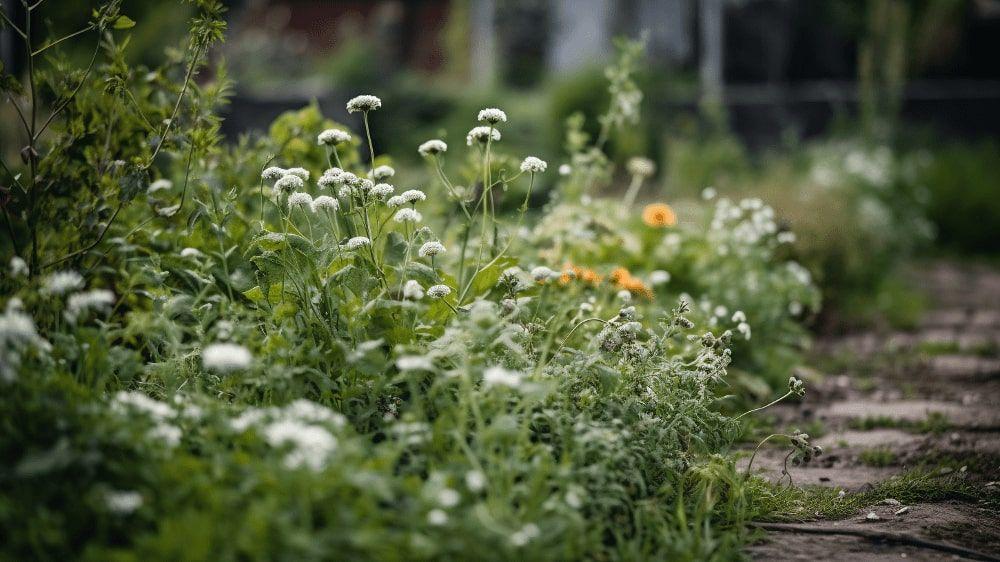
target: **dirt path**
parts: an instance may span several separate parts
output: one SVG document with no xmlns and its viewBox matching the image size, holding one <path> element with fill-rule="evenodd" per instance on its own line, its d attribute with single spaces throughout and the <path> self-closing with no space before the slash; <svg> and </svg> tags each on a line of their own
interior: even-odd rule
<svg viewBox="0 0 1000 562">
<path fill-rule="evenodd" d="M 748 551 L 755 560 L 917 560 L 976 559 L 912 545 L 841 533 L 890 534 L 965 547 L 1000 559 L 1000 322 L 1000 271 L 938 262 L 921 268 L 915 278 L 933 302 L 919 327 L 911 332 L 866 333 L 818 342 L 818 361 L 827 375 L 810 385 L 804 402 L 780 407 L 774 412 L 779 430 L 799 429 L 813 434 L 826 453 L 808 465 L 789 469 L 795 485 L 831 487 L 848 493 L 869 492 L 866 501 L 851 516 L 838 520 L 818 518 L 800 523 L 801 530 L 771 532 Z M 753 469 L 778 481 L 787 449 L 768 448 L 758 455 Z M 879 497 L 883 490 L 901 497 Z"/>
</svg>

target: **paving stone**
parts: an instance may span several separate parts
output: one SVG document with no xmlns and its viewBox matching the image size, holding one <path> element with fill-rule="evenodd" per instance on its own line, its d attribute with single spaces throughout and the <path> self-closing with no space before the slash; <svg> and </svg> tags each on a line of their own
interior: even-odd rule
<svg viewBox="0 0 1000 562">
<path fill-rule="evenodd" d="M 993 358 L 970 355 L 953 354 L 936 356 L 929 359 L 926 364 L 927 374 L 932 376 L 951 377 L 980 377 L 994 375 L 1000 375 L 1000 358 Z"/>
<path fill-rule="evenodd" d="M 816 415 L 821 419 L 835 418 L 860 420 L 876 418 L 884 418 L 901 421 L 916 422 L 924 420 L 933 413 L 943 414 L 951 424 L 960 427 L 991 428 L 1000 426 L 1000 409 L 994 406 L 972 407 L 958 403 L 929 400 L 902 400 L 885 402 L 861 399 L 835 402 L 819 409 Z"/>
</svg>

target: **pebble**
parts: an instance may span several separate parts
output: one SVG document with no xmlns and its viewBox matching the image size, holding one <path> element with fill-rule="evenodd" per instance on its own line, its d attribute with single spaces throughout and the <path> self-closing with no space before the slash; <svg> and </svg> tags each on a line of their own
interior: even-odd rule
<svg viewBox="0 0 1000 562">
<path fill-rule="evenodd" d="M 891 498 L 887 498 L 881 501 L 881 503 L 885 505 L 897 506 L 902 504 L 898 500 Z"/>
<path fill-rule="evenodd" d="M 910 510 L 909 506 L 905 506 L 899 509 L 900 510 L 895 511 L 894 515 L 898 516 L 906 513 Z"/>
<path fill-rule="evenodd" d="M 875 512 L 870 512 L 866 515 L 865 520 L 870 521 L 877 521 L 881 519 Z"/>
</svg>

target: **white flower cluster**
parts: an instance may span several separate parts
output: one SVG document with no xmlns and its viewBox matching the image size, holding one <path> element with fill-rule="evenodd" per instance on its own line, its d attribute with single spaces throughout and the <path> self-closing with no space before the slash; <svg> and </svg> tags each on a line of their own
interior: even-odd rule
<svg viewBox="0 0 1000 562">
<path fill-rule="evenodd" d="M 0 381 L 5 382 L 13 381 L 17 373 L 17 368 L 20 364 L 21 355 L 31 347 L 47 352 L 51 349 L 51 345 L 37 333 L 36 327 L 32 317 L 23 312 L 21 300 L 15 297 L 8 301 L 4 311 L 0 316 Z"/>
<path fill-rule="evenodd" d="M 250 408 L 230 421 L 230 427 L 237 432 L 243 432 L 251 428 L 257 428 L 269 445 L 275 448 L 289 447 L 284 459 L 284 465 L 290 469 L 306 468 L 317 471 L 323 469 L 338 446 L 338 440 L 330 431 L 331 427 L 338 430 L 346 426 L 345 417 L 321 405 L 304 399 L 294 401 L 283 407 L 261 408 Z"/>
<path fill-rule="evenodd" d="M 339 202 L 333 197 L 326 195 L 321 195 L 312 200 L 311 207 L 312 211 L 315 213 L 322 211 L 336 212 L 339 208 Z"/>
<path fill-rule="evenodd" d="M 395 170 L 391 166 L 385 165 L 381 165 L 373 169 L 371 173 L 371 177 L 376 181 L 382 181 L 392 177 L 395 175 Z"/>
<path fill-rule="evenodd" d="M 764 204 L 759 198 L 743 199 L 736 205 L 727 198 L 720 198 L 716 204 L 714 215 L 712 220 L 710 237 L 716 242 L 717 251 L 723 256 L 731 250 L 743 255 L 748 254 L 754 246 L 770 243 L 781 243 L 789 239 L 788 233 L 777 237 L 778 229 L 773 208 Z"/>
<path fill-rule="evenodd" d="M 346 108 L 349 113 L 362 112 L 368 112 L 376 110 L 380 108 L 383 102 L 377 96 L 365 94 L 357 96 L 348 101 L 346 105 Z"/>
<path fill-rule="evenodd" d="M 518 388 L 521 384 L 525 374 L 518 371 L 512 370 L 499 366 L 491 366 L 484 371 L 483 376 L 483 384 L 486 388 L 490 388 L 500 386 L 511 388 Z"/>
<path fill-rule="evenodd" d="M 307 208 L 311 210 L 314 201 L 311 195 L 305 192 L 295 192 L 289 195 L 287 202 L 290 211 L 295 208 Z"/>
<path fill-rule="evenodd" d="M 521 162 L 520 168 L 522 172 L 533 173 L 542 173 L 546 171 L 547 165 L 545 161 L 533 156 L 528 156 Z"/>
<path fill-rule="evenodd" d="M 318 145 L 333 146 L 349 142 L 352 137 L 348 132 L 340 129 L 327 129 L 318 134 L 317 141 Z"/>
<path fill-rule="evenodd" d="M 418 255 L 421 257 L 432 257 L 447 251 L 445 247 L 440 241 L 430 241 L 423 244 L 418 251 Z"/>
<path fill-rule="evenodd" d="M 446 152 L 448 147 L 444 141 L 437 139 L 432 139 L 421 144 L 418 148 L 418 153 L 424 156 L 431 156 Z"/>
<path fill-rule="evenodd" d="M 74 271 L 60 271 L 50 274 L 45 279 L 41 291 L 46 294 L 55 295 L 60 295 L 83 288 L 84 280 L 80 274 Z"/>
<path fill-rule="evenodd" d="M 115 296 L 111 291 L 102 289 L 93 290 L 71 294 L 67 301 L 67 305 L 63 316 L 71 323 L 75 323 L 79 317 L 88 311 L 93 310 L 105 310 L 111 307 L 115 301 Z"/>
<path fill-rule="evenodd" d="M 507 116 L 505 112 L 497 108 L 486 108 L 481 110 L 478 114 L 477 121 L 484 122 L 494 125 L 498 123 L 507 121 Z"/>
<path fill-rule="evenodd" d="M 651 160 L 644 157 L 631 157 L 626 165 L 627 171 L 632 175 L 644 178 L 650 177 L 654 175 L 656 170 L 656 164 Z"/>
<path fill-rule="evenodd" d="M 357 237 L 350 238 L 344 245 L 345 248 L 352 251 L 358 249 L 362 247 L 371 245 L 371 241 L 369 238 L 362 236 L 355 236 Z"/>
<path fill-rule="evenodd" d="M 452 289 L 446 285 L 438 284 L 439 285 L 434 285 L 428 288 L 426 292 L 427 296 L 434 299 L 441 299 L 451 294 Z"/>
<path fill-rule="evenodd" d="M 163 444 L 171 448 L 177 446 L 180 442 L 182 435 L 181 429 L 172 423 L 177 418 L 178 412 L 169 404 L 156 400 L 141 392 L 135 391 L 119 391 L 113 399 L 111 406 L 113 411 L 121 415 L 138 414 L 150 420 L 154 426 L 146 433 L 150 439 Z"/>
<path fill-rule="evenodd" d="M 501 138 L 501 134 L 499 130 L 491 127 L 483 126 L 477 126 L 470 130 L 466 137 L 467 145 L 472 146 L 476 143 L 484 144 L 489 141 L 498 142 Z"/>
<path fill-rule="evenodd" d="M 237 344 L 229 343 L 215 343 L 206 346 L 202 353 L 202 360 L 204 368 L 221 373 L 225 373 L 248 368 L 252 362 L 252 356 L 249 350 L 245 347 Z"/>
</svg>

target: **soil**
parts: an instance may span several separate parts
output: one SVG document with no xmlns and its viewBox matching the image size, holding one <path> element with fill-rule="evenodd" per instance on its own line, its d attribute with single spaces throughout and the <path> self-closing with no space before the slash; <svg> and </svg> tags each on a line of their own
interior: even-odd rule
<svg viewBox="0 0 1000 562">
<path fill-rule="evenodd" d="M 773 413 L 781 430 L 822 428 L 822 434 L 814 439 L 826 452 L 808 465 L 788 468 L 795 485 L 832 487 L 849 493 L 869 490 L 878 483 L 915 469 L 962 479 L 983 497 L 977 500 L 948 498 L 939 502 L 928 500 L 904 504 L 890 497 L 864 507 L 847 519 L 805 521 L 790 530 L 770 531 L 747 552 L 756 560 L 971 560 L 976 558 L 890 540 L 880 540 L 873 535 L 910 537 L 943 545 L 956 545 L 1000 560 L 1000 513 L 996 499 L 1000 493 L 1000 281 L 1000 272 L 986 267 L 942 262 L 921 266 L 913 278 L 932 303 L 918 327 L 909 331 L 874 331 L 820 339 L 815 347 L 817 365 L 836 365 L 807 383 L 807 395 L 800 403 L 775 406 Z M 753 472 L 779 482 L 787 448 L 770 447 L 761 450 L 754 461 Z"/>
</svg>

